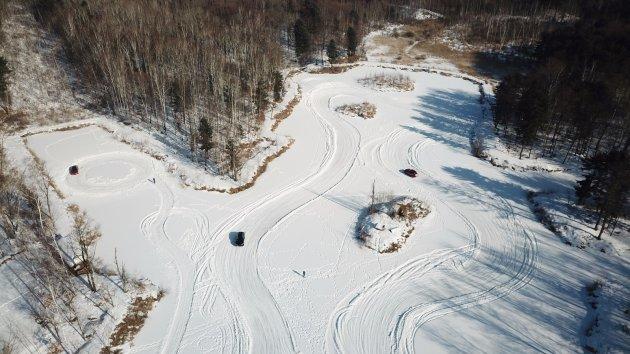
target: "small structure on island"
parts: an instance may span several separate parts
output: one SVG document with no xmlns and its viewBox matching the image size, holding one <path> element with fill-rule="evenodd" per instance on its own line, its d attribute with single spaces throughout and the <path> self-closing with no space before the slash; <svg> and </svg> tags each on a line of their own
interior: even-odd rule
<svg viewBox="0 0 630 354">
<path fill-rule="evenodd" d="M 77 175 L 79 174 L 79 170 L 77 165 L 73 165 L 69 167 L 69 171 L 70 175 Z"/>
</svg>

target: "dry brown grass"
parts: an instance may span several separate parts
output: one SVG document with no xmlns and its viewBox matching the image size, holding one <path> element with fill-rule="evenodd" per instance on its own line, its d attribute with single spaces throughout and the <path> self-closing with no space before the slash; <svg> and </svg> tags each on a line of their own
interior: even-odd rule
<svg viewBox="0 0 630 354">
<path fill-rule="evenodd" d="M 435 20 L 427 20 L 404 25 L 401 29 L 389 35 L 376 36 L 372 41 L 377 45 L 388 48 L 386 55 L 394 59 L 394 64 L 411 65 L 426 64 L 428 60 L 443 59 L 456 66 L 458 70 L 470 75 L 482 77 L 486 79 L 495 79 L 507 73 L 524 70 L 527 66 L 524 62 L 518 60 L 514 61 L 502 61 L 490 56 L 479 55 L 480 47 L 475 45 L 456 50 L 441 40 L 445 30 L 456 32 L 462 37 L 466 37 L 466 31 L 460 28 L 448 27 L 443 21 Z"/>
<path fill-rule="evenodd" d="M 39 134 L 46 133 L 75 130 L 94 125 L 100 126 L 100 125 L 93 123 L 79 123 L 79 124 L 60 127 L 59 128 L 47 129 L 36 131 L 28 132 L 21 135 L 19 135 L 23 138 Z M 108 130 L 102 127 L 101 128 Z"/>
<path fill-rule="evenodd" d="M 101 353 L 113 353 L 120 351 L 116 349 L 112 349 L 112 347 L 116 347 L 128 342 L 132 341 L 143 326 L 148 316 L 148 314 L 153 308 L 155 304 L 164 296 L 164 292 L 160 291 L 155 297 L 151 296 L 144 298 L 140 297 L 136 297 L 128 309 L 127 313 L 120 323 L 116 327 L 110 337 L 110 344 L 107 346 L 101 349 Z"/>
<path fill-rule="evenodd" d="M 316 70 L 310 72 L 310 73 L 315 74 L 338 74 L 343 73 L 358 66 L 358 64 L 354 64 L 352 65 L 334 65 L 320 68 Z"/>
<path fill-rule="evenodd" d="M 9 111 L 2 110 L 0 113 L 0 124 L 2 127 L 2 131 L 6 133 L 13 133 L 26 128 L 29 123 L 28 121 L 27 114 L 21 111 Z"/>
<path fill-rule="evenodd" d="M 348 115 L 354 115 L 366 119 L 370 119 L 375 117 L 376 111 L 376 106 L 368 102 L 364 102 L 359 104 L 348 104 L 337 107 L 336 110 L 337 112 Z"/>
<path fill-rule="evenodd" d="M 296 105 L 300 102 L 302 95 L 302 91 L 299 85 L 296 94 L 282 111 L 273 116 L 274 121 L 270 130 L 275 131 L 283 120 L 289 117 L 292 113 Z"/>
<path fill-rule="evenodd" d="M 386 73 L 381 73 L 368 76 L 358 80 L 358 82 L 365 86 L 380 90 L 385 89 L 391 89 L 399 91 L 410 91 L 414 89 L 414 83 L 412 79 L 407 75 L 402 74 Z"/>
<path fill-rule="evenodd" d="M 274 154 L 270 155 L 264 160 L 263 164 L 260 165 L 250 181 L 241 186 L 229 189 L 226 193 L 234 194 L 247 189 L 253 186 L 258 178 L 266 171 L 269 163 L 281 155 L 285 152 L 291 147 L 295 140 L 291 139 L 289 143 L 281 148 L 281 149 Z"/>
</svg>

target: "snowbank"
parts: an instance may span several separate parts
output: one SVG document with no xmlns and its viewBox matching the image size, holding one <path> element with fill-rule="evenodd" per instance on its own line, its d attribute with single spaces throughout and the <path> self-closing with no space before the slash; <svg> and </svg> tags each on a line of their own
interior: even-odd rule
<svg viewBox="0 0 630 354">
<path fill-rule="evenodd" d="M 381 253 L 390 253 L 398 250 L 414 230 L 414 224 L 418 219 L 423 218 L 429 214 L 430 210 L 426 204 L 416 199 L 407 197 L 401 197 L 388 202 L 377 204 L 370 208 L 365 216 L 359 222 L 359 227 L 360 237 L 364 242 L 366 246 Z"/>
<path fill-rule="evenodd" d="M 617 227 L 611 236 L 608 230 L 603 235 L 601 240 L 596 239 L 600 229 L 593 229 L 594 221 L 593 215 L 575 205 L 574 198 L 564 198 L 551 191 L 536 192 L 530 191 L 527 196 L 533 211 L 543 225 L 548 229 L 561 238 L 564 243 L 582 249 L 594 252 L 610 254 L 623 254 L 628 248 L 628 234 L 625 227 Z"/>
<path fill-rule="evenodd" d="M 617 283 L 598 280 L 586 287 L 586 298 L 587 314 L 585 320 L 584 337 L 583 346 L 586 352 L 601 353 L 627 353 L 630 349 L 630 342 L 627 340 L 630 333 L 630 318 L 628 318 L 627 313 L 630 303 L 628 304 L 627 287 Z M 619 315 L 619 311 L 624 311 L 627 316 Z"/>
<path fill-rule="evenodd" d="M 436 12 L 431 11 L 427 9 L 420 9 L 418 10 L 417 10 L 414 16 L 416 20 L 422 21 L 425 20 L 438 19 L 443 17 L 444 16 Z"/>
</svg>

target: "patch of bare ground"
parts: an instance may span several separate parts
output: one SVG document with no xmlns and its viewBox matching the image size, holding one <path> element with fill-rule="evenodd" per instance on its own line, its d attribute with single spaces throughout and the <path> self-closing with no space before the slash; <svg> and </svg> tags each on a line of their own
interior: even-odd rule
<svg viewBox="0 0 630 354">
<path fill-rule="evenodd" d="M 464 40 L 467 36 L 465 27 L 459 26 L 448 27 L 442 20 L 425 20 L 404 25 L 390 34 L 375 36 L 373 41 L 376 45 L 387 48 L 386 56 L 390 58 L 393 63 L 404 65 L 439 65 L 439 61 L 448 62 L 464 73 L 489 79 L 496 79 L 510 73 L 523 71 L 528 67 L 529 61 L 521 57 L 513 56 L 508 60 L 504 57 L 491 54 L 490 52 L 500 50 L 499 46 L 488 44 L 469 44 Z"/>
<path fill-rule="evenodd" d="M 336 111 L 343 114 L 353 116 L 357 116 L 365 119 L 369 119 L 374 118 L 377 110 L 375 105 L 368 102 L 364 102 L 357 104 L 348 104 L 337 107 Z"/>
<path fill-rule="evenodd" d="M 156 296 L 136 297 L 130 305 L 126 314 L 119 324 L 116 327 L 110 337 L 110 344 L 101 349 L 101 354 L 121 352 L 119 351 L 121 350 L 114 348 L 129 342 L 132 341 L 143 326 L 148 316 L 148 313 L 152 310 L 154 306 L 164 295 L 164 291 L 159 291 Z"/>
<path fill-rule="evenodd" d="M 296 105 L 300 102 L 302 93 L 301 87 L 299 85 L 296 94 L 282 111 L 274 115 L 273 120 L 274 120 L 271 129 L 273 131 L 275 131 L 283 120 L 289 117 L 293 111 Z"/>
<path fill-rule="evenodd" d="M 400 74 L 381 73 L 379 74 L 375 74 L 359 79 L 358 82 L 363 85 L 377 90 L 409 91 L 412 91 L 414 88 L 414 83 L 408 75 Z"/>
</svg>

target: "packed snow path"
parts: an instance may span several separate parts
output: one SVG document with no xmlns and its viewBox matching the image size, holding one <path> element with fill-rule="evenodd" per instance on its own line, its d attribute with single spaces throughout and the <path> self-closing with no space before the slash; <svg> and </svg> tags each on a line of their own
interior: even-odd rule
<svg viewBox="0 0 630 354">
<path fill-rule="evenodd" d="M 580 318 L 586 310 L 578 300 L 582 286 L 597 270 L 589 265 L 603 262 L 570 252 L 534 220 L 526 204 L 524 188 L 541 188 L 553 183 L 568 189 L 572 180 L 561 174 L 551 182 L 533 173 L 507 173 L 469 155 L 469 135 L 480 115 L 477 85 L 461 79 L 434 74 L 404 72 L 414 80 L 416 88 L 410 92 L 378 92 L 357 84 L 357 80 L 372 74 L 396 71 L 366 64 L 339 75 L 300 74 L 294 78 L 303 88 L 302 101 L 278 130 L 295 138 L 295 145 L 271 164 L 252 189 L 233 195 L 185 189 L 154 160 L 111 138 L 110 134 L 96 127 L 32 135 L 26 142 L 45 162 L 50 174 L 71 202 L 76 202 L 100 224 L 104 236 L 97 247 L 97 255 L 112 260 L 114 248 L 132 274 L 142 274 L 164 288 L 167 294 L 150 316 L 128 352 L 192 352 L 337 353 L 448 351 L 574 351 L 579 343 Z M 358 216 L 368 204 L 373 182 L 378 193 L 413 196 L 427 202 L 433 209 L 427 220 L 422 220 L 401 250 L 391 254 L 378 254 L 357 242 L 355 226 Z M 377 106 L 376 118 L 368 120 L 340 115 L 335 110 L 339 105 L 367 101 Z M 244 247 L 233 246 L 229 239 L 238 230 L 247 233 Z M 415 168 L 420 174 L 413 180 L 399 173 L 402 168 Z M 80 176 L 67 176 L 67 165 L 79 164 Z"/>
</svg>

